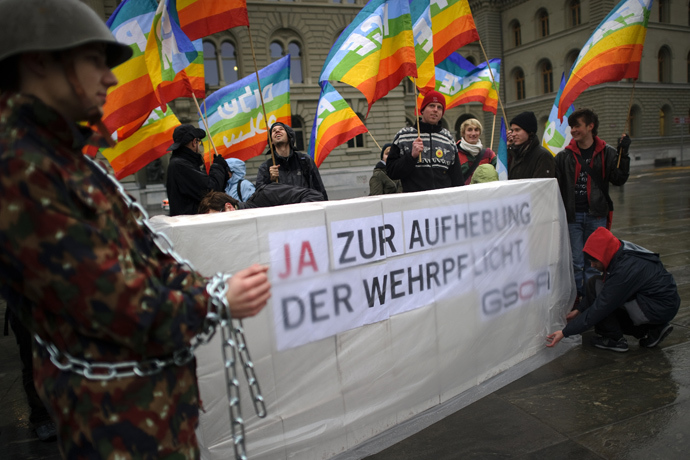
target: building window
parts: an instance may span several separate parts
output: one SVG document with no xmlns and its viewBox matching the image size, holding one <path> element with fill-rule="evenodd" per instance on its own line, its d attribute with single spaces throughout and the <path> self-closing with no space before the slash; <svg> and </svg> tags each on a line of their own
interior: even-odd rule
<svg viewBox="0 0 690 460">
<path fill-rule="evenodd" d="M 525 99 L 525 78 L 524 73 L 521 69 L 517 69 L 514 73 L 514 77 L 516 92 L 516 100 L 521 100 Z"/>
<path fill-rule="evenodd" d="M 210 86 L 223 86 L 237 81 L 239 72 L 236 53 L 236 46 L 231 42 L 227 41 L 223 41 L 220 46 L 220 51 L 219 53 L 215 43 L 208 41 L 203 41 L 204 68 L 206 84 Z"/>
<path fill-rule="evenodd" d="M 658 57 L 658 82 L 665 83 L 669 83 L 671 80 L 671 65 L 670 51 L 668 47 L 664 46 L 659 50 Z"/>
<path fill-rule="evenodd" d="M 465 59 L 473 65 L 475 66 L 477 65 L 476 60 L 473 56 L 467 56 Z"/>
<path fill-rule="evenodd" d="M 571 71 L 573 66 L 579 55 L 580 51 L 581 50 L 573 50 L 567 54 L 565 62 L 565 70 L 566 78 L 569 77 Z"/>
<path fill-rule="evenodd" d="M 542 89 L 544 94 L 547 94 L 553 92 L 553 71 L 551 63 L 548 60 L 543 62 L 540 69 L 541 73 L 542 81 Z"/>
<path fill-rule="evenodd" d="M 519 21 L 515 20 L 512 24 L 511 28 L 513 41 L 513 46 L 516 47 L 520 46 L 522 42 L 521 41 L 521 27 Z"/>
<path fill-rule="evenodd" d="M 630 132 L 628 133 L 631 138 L 640 136 L 641 128 L 640 124 L 641 120 L 640 121 L 641 115 L 641 110 L 638 105 L 634 105 L 631 109 L 630 116 L 630 122 L 629 126 Z"/>
<path fill-rule="evenodd" d="M 659 114 L 659 136 L 666 136 L 670 135 L 671 131 L 671 124 L 672 120 L 671 114 L 671 110 L 669 106 L 665 105 L 660 109 Z"/>
<path fill-rule="evenodd" d="M 299 116 L 291 116 L 291 126 L 295 134 L 295 146 L 296 150 L 304 152 L 305 150 L 304 122 L 302 120 Z"/>
<path fill-rule="evenodd" d="M 539 37 L 543 38 L 549 36 L 549 17 L 548 12 L 544 9 L 542 9 L 537 13 L 539 32 Z"/>
<path fill-rule="evenodd" d="M 363 134 L 359 134 L 354 138 L 349 140 L 347 143 L 348 148 L 363 148 L 365 147 L 364 142 L 364 136 Z M 357 113 L 358 118 L 359 117 L 363 124 L 365 123 L 365 120 L 363 116 L 359 113 Z"/>
<path fill-rule="evenodd" d="M 687 64 L 686 62 L 687 68 L 687 82 L 690 83 L 690 53 L 689 51 L 687 58 Z"/>
<path fill-rule="evenodd" d="M 272 40 L 269 46 L 269 51 L 272 63 L 273 62 L 289 54 L 291 63 L 290 79 L 292 83 L 304 83 L 303 68 L 302 70 L 303 60 L 303 54 L 301 45 L 295 38 L 295 33 L 288 29 L 283 29 L 276 32 L 277 37 Z"/>
<path fill-rule="evenodd" d="M 665 0 L 658 0 L 658 6 L 659 22 L 661 23 L 665 23 L 669 22 L 668 14 L 669 14 L 669 6 L 667 1 Z"/>
<path fill-rule="evenodd" d="M 569 5 L 570 15 L 570 23 L 571 27 L 575 27 L 581 24 L 581 15 L 580 0 L 572 0 Z"/>
</svg>

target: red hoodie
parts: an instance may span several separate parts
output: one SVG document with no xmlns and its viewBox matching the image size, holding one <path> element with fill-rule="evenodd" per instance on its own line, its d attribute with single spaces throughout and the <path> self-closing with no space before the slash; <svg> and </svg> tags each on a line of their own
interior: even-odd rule
<svg viewBox="0 0 690 460">
<path fill-rule="evenodd" d="M 621 246 L 621 242 L 608 230 L 604 227 L 599 227 L 593 232 L 587 240 L 583 249 L 586 254 L 602 263 L 606 269 L 608 268 L 610 261 Z"/>
</svg>

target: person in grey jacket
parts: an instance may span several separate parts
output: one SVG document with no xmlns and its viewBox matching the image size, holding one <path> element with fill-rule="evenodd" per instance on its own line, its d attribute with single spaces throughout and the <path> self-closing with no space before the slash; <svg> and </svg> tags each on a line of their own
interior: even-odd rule
<svg viewBox="0 0 690 460">
<path fill-rule="evenodd" d="M 674 278 L 664 267 L 657 254 L 635 244 L 618 239 L 604 227 L 599 227 L 592 234 L 585 244 L 584 251 L 591 259 L 592 266 L 604 273 L 589 280 L 585 299 L 565 317 L 569 323 L 562 329 L 547 336 L 547 346 L 555 346 L 562 338 L 581 333 L 593 327 L 598 335 L 591 339 L 595 347 L 620 352 L 628 351 L 628 343 L 623 334 L 631 335 L 639 339 L 640 346 L 650 348 L 657 346 L 674 328 L 669 324 L 679 310 L 680 299 Z"/>
<path fill-rule="evenodd" d="M 380 156 L 381 160 L 377 163 L 374 169 L 373 174 L 369 181 L 370 191 L 369 196 L 398 193 L 402 193 L 402 185 L 400 180 L 393 180 L 389 178 L 386 169 L 386 163 L 390 150 L 392 144 L 388 143 L 382 147 Z"/>
</svg>

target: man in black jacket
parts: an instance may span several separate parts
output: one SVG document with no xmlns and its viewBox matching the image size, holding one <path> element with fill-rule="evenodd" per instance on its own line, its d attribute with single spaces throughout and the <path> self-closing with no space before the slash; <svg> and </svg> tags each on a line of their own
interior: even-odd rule
<svg viewBox="0 0 690 460">
<path fill-rule="evenodd" d="M 216 155 L 207 175 L 202 155 L 203 151 L 202 139 L 207 135 L 205 131 L 188 124 L 182 124 L 173 131 L 173 144 L 167 149 L 173 152 L 168 166 L 166 186 L 170 207 L 170 216 L 196 214 L 201 200 L 209 191 L 224 191 L 230 172 L 228 165 L 221 155 Z"/>
<path fill-rule="evenodd" d="M 311 189 L 282 184 L 271 182 L 271 183 L 259 186 L 256 191 L 247 201 L 243 202 L 239 201 L 225 193 L 212 191 L 207 194 L 202 200 L 199 206 L 198 213 L 203 214 L 211 212 L 222 212 L 284 205 L 302 203 L 324 201 L 323 196 L 320 192 Z"/>
<path fill-rule="evenodd" d="M 441 93 L 432 90 L 426 94 L 421 105 L 419 129 L 419 135 L 416 127 L 405 127 L 396 134 L 391 147 L 386 164 L 387 175 L 390 179 L 402 181 L 403 193 L 431 190 L 464 185 L 464 179 L 456 145 L 453 137 L 447 129 L 443 128 L 441 122 L 446 106 L 445 98 Z"/>
<path fill-rule="evenodd" d="M 548 335 L 547 346 L 551 347 L 558 343 L 562 338 L 581 333 L 592 327 L 598 335 L 592 338 L 593 345 L 599 348 L 620 352 L 628 351 L 628 344 L 623 334 L 631 335 L 639 339 L 640 346 L 650 348 L 657 346 L 674 329 L 669 323 L 677 313 L 681 302 L 673 276 L 663 267 L 658 255 L 632 243 L 619 240 L 604 227 L 598 227 L 586 242 L 584 252 L 592 259 L 591 266 L 604 273 L 589 280 L 585 299 L 566 316 L 568 323 L 564 329 Z"/>
<path fill-rule="evenodd" d="M 582 249 L 585 242 L 597 227 L 607 227 L 607 216 L 613 209 L 612 203 L 608 195 L 609 184 L 620 186 L 628 180 L 630 161 L 628 154 L 630 138 L 624 134 L 618 144 L 622 155 L 618 164 L 618 151 L 597 137 L 598 119 L 596 113 L 589 109 L 578 109 L 569 116 L 568 120 L 573 138 L 569 145 L 555 157 L 556 175 L 567 217 L 576 287 L 578 292 L 576 304 L 583 295 L 587 280 L 597 274 L 597 270 L 586 266 Z"/>
<path fill-rule="evenodd" d="M 510 130 L 507 137 L 508 159 L 508 180 L 518 179 L 551 178 L 555 176 L 554 160 L 552 154 L 542 146 L 537 135 L 537 120 L 534 112 L 521 112 L 510 121 Z"/>
<path fill-rule="evenodd" d="M 320 176 L 319 171 L 312 158 L 308 155 L 296 150 L 295 133 L 290 127 L 280 122 L 276 122 L 271 127 L 269 132 L 275 153 L 275 166 L 271 157 L 260 166 L 257 174 L 256 185 L 257 189 L 263 185 L 273 182 L 316 190 L 322 194 L 324 200 L 328 200 L 328 196 Z M 271 155 L 270 147 L 266 155 Z"/>
</svg>

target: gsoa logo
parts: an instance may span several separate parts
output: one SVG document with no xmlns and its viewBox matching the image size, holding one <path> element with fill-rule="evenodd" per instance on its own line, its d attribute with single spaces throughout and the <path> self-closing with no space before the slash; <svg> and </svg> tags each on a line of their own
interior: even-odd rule
<svg viewBox="0 0 690 460">
<path fill-rule="evenodd" d="M 538 296 L 550 290 L 550 274 L 547 270 L 539 273 L 534 277 L 520 282 L 512 282 L 508 283 L 501 288 L 494 289 L 486 292 L 482 297 L 482 311 L 487 316 L 494 316 L 515 305 L 519 302 L 523 302 Z"/>
</svg>

